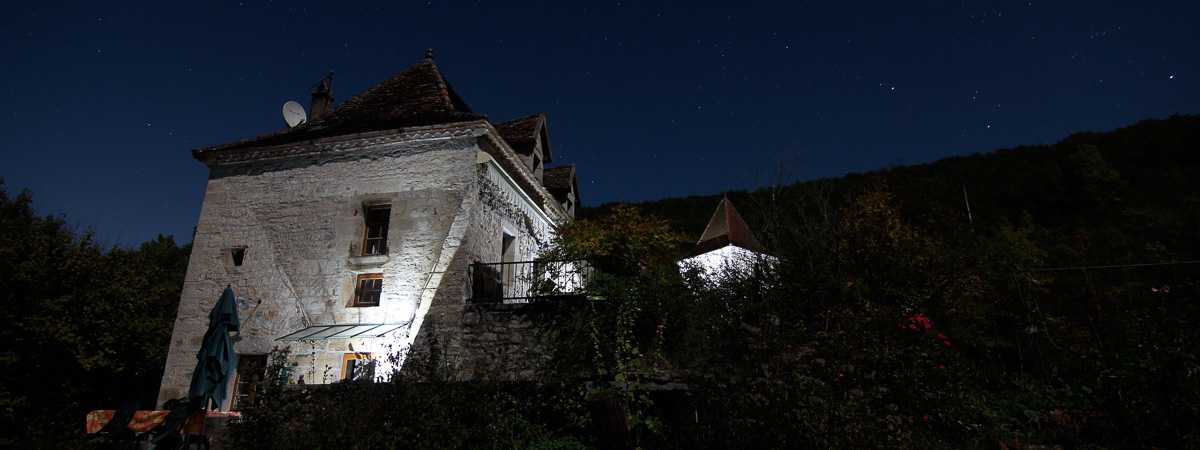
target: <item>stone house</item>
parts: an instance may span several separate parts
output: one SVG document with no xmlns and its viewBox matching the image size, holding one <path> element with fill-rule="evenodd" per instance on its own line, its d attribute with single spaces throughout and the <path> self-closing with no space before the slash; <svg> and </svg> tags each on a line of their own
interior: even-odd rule
<svg viewBox="0 0 1200 450">
<path fill-rule="evenodd" d="M 210 172 L 160 390 L 159 402 L 185 396 L 210 310 L 227 284 L 237 293 L 242 329 L 235 342 L 240 361 L 226 408 L 253 398 L 253 381 L 261 377 L 272 349 L 288 348 L 290 382 L 323 383 L 388 374 L 400 364 L 405 351 L 437 343 L 445 353 L 460 357 L 463 378 L 480 377 L 485 363 L 472 362 L 478 348 L 522 350 L 523 336 L 506 336 L 494 327 L 522 329 L 521 321 L 485 326 L 470 321 L 472 307 L 479 304 L 519 304 L 537 296 L 531 279 L 545 278 L 546 263 L 530 263 L 549 243 L 557 226 L 571 220 L 580 198 L 574 166 L 545 168 L 554 159 L 546 116 L 539 114 L 495 124 L 469 107 L 428 57 L 334 108 L 331 78 L 324 79 L 313 93 L 312 118 L 284 131 L 192 151 Z M 571 279 L 575 266 L 564 262 L 554 276 Z M 558 286 L 580 286 L 582 282 L 560 279 Z"/>
</svg>

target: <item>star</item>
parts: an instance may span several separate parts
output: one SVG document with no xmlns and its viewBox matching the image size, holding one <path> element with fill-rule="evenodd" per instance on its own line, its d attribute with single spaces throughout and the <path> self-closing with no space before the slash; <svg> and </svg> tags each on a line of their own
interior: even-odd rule
<svg viewBox="0 0 1200 450">
<path fill-rule="evenodd" d="M 1172 79 L 1172 81 L 1175 77 L 1175 75 L 1174 74 L 1170 74 L 1168 77 L 1168 79 Z"/>
</svg>

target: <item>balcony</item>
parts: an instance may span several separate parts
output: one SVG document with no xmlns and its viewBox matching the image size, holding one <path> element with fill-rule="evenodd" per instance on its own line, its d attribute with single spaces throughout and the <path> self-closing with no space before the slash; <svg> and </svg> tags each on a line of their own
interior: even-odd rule
<svg viewBox="0 0 1200 450">
<path fill-rule="evenodd" d="M 470 303 L 487 304 L 528 303 L 545 300 L 559 300 L 585 297 L 587 293 L 586 289 L 594 274 L 594 270 L 587 260 L 561 260 L 557 261 L 533 261 L 490 263 L 472 263 L 468 269 L 468 278 L 470 285 Z"/>
</svg>

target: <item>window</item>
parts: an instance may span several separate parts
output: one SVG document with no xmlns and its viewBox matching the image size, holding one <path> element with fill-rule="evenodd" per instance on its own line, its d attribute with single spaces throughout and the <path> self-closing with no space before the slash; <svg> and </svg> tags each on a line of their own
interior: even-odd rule
<svg viewBox="0 0 1200 450">
<path fill-rule="evenodd" d="M 511 286 L 513 282 L 513 263 L 515 260 L 515 237 L 506 232 L 502 234 L 501 251 L 501 278 L 504 286 Z"/>
<path fill-rule="evenodd" d="M 387 238 L 390 215 L 390 205 L 377 205 L 373 206 L 368 206 L 365 211 L 365 229 L 362 256 L 383 255 L 387 253 Z"/>
<path fill-rule="evenodd" d="M 383 276 L 380 272 L 370 274 L 361 274 L 357 276 L 353 300 L 350 306 L 359 307 L 368 307 L 379 306 L 382 289 Z"/>
<path fill-rule="evenodd" d="M 533 172 L 536 174 L 541 164 L 540 158 L 536 155 L 533 155 L 531 170 Z"/>
<path fill-rule="evenodd" d="M 254 406 L 257 401 L 257 392 L 265 377 L 267 362 L 267 355 L 239 355 L 237 357 L 237 368 L 233 399 L 230 410 L 240 410 Z"/>
<path fill-rule="evenodd" d="M 344 381 L 373 380 L 374 376 L 375 362 L 371 357 L 370 353 L 355 352 L 357 353 L 347 353 L 343 355 L 342 374 L 341 379 Z"/>
<path fill-rule="evenodd" d="M 230 255 L 234 266 L 242 266 L 245 257 L 246 247 L 235 247 L 230 249 Z"/>
</svg>

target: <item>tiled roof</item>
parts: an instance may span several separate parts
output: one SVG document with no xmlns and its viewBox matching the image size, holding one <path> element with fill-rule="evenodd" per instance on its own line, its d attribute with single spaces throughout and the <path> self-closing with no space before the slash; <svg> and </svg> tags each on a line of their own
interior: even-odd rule
<svg viewBox="0 0 1200 450">
<path fill-rule="evenodd" d="M 475 113 L 452 88 L 431 59 L 426 59 L 348 100 L 331 112 L 293 128 L 249 139 L 198 150 L 197 153 L 214 150 L 276 145 L 339 135 L 417 126 L 451 123 L 483 119 L 483 115 Z"/>
<path fill-rule="evenodd" d="M 518 158 L 509 137 L 519 142 L 525 136 L 542 139 L 547 163 L 549 159 L 545 114 L 540 114 L 504 123 L 511 134 L 502 136 L 498 125 L 493 125 L 482 115 L 474 112 L 452 88 L 431 59 L 427 58 L 348 100 L 333 111 L 293 128 L 240 141 L 193 150 L 193 156 L 206 164 L 222 161 L 247 161 L 268 157 L 308 154 L 338 145 L 338 140 L 345 136 L 353 140 L 384 140 L 404 134 L 459 135 L 464 131 L 487 129 L 480 141 L 481 147 L 495 158 L 529 195 L 545 208 L 554 212 L 553 216 L 562 217 L 563 211 L 550 192 L 535 178 L 528 165 Z"/>
<path fill-rule="evenodd" d="M 756 252 L 766 253 L 766 249 L 759 243 L 731 202 L 726 196 L 721 201 L 697 243 L 696 254 L 700 254 L 727 246 L 732 245 Z"/>
<path fill-rule="evenodd" d="M 543 174 L 543 185 L 560 203 L 566 200 L 566 195 L 573 191 L 575 192 L 575 204 L 578 208 L 581 204 L 580 194 L 578 190 L 574 164 L 555 167 L 545 168 Z"/>
<path fill-rule="evenodd" d="M 538 113 L 532 115 L 515 119 L 502 123 L 494 124 L 494 126 L 511 148 L 519 154 L 528 155 L 532 153 L 540 134 L 548 135 L 546 114 Z M 552 162 L 552 155 L 548 139 L 542 140 L 544 163 Z"/>
</svg>

